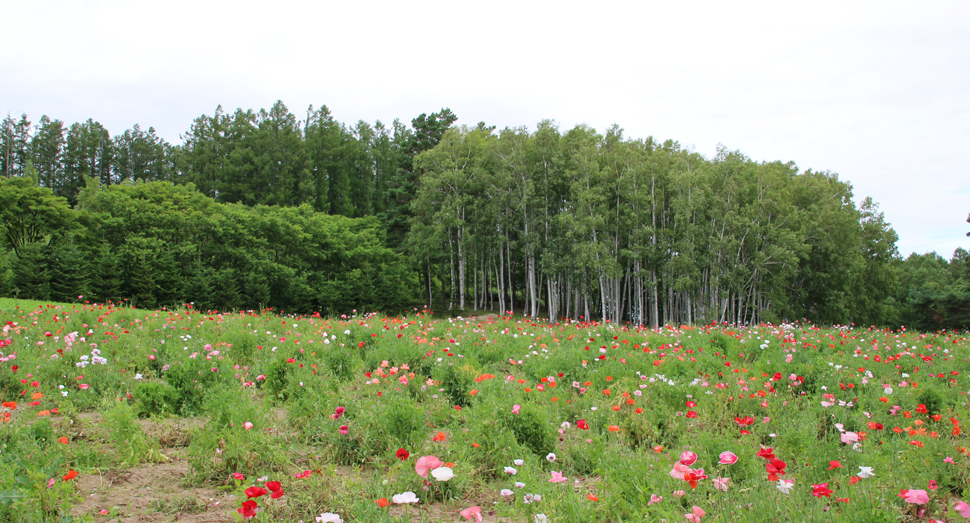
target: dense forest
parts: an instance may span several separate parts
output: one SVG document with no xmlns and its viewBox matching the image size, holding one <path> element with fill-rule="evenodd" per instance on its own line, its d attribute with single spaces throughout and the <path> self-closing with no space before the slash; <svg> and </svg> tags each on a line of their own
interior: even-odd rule
<svg viewBox="0 0 970 523">
<path fill-rule="evenodd" d="M 0 202 L 7 255 L 0 257 L 0 293 L 7 296 L 59 300 L 124 300 L 143 308 L 191 302 L 203 309 L 229 310 L 271 307 L 294 312 L 345 313 L 353 309 L 397 312 L 416 305 L 451 311 L 513 311 L 536 317 L 585 319 L 639 324 L 782 321 L 804 319 L 826 324 L 904 325 L 924 330 L 970 328 L 970 255 L 960 248 L 949 261 L 933 253 L 900 258 L 896 233 L 870 198 L 855 205 L 851 185 L 833 173 L 798 169 L 793 163 L 759 162 L 724 148 L 708 159 L 671 141 L 626 138 L 616 125 L 601 133 L 582 125 L 562 132 L 553 121 L 541 121 L 535 129 L 455 125 L 457 118 L 448 108 L 403 122 L 346 125 L 335 120 L 326 107 L 310 108 L 301 120 L 279 101 L 270 108 L 199 116 L 175 146 L 138 125 L 115 136 L 94 120 L 68 125 L 43 115 L 38 122 L 6 116 L 0 129 Z"/>
</svg>

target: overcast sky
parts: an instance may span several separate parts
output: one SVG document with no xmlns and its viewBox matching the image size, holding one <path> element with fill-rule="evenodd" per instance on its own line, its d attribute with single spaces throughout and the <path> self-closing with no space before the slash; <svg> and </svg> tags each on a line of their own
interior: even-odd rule
<svg viewBox="0 0 970 523">
<path fill-rule="evenodd" d="M 533 127 L 542 119 L 555 119 L 563 130 L 584 122 L 600 131 L 617 122 L 629 137 L 673 139 L 711 158 L 719 142 L 758 161 L 794 161 L 801 169 L 830 170 L 852 183 L 857 201 L 871 195 L 898 233 L 900 254 L 935 251 L 948 258 L 958 246 L 969 247 L 970 180 L 966 156 L 970 135 L 970 2 L 822 1 L 803 2 L 697 1 L 632 2 L 493 1 L 223 2 L 170 0 L 165 2 L 0 0 L 0 111 L 37 120 L 44 114 L 69 123 L 93 118 L 115 135 L 137 123 L 176 144 L 195 118 L 221 105 L 228 110 L 268 108 L 279 98 L 299 117 L 311 105 L 327 105 L 340 122 L 404 120 L 448 106 L 459 116 L 459 123 Z"/>
</svg>

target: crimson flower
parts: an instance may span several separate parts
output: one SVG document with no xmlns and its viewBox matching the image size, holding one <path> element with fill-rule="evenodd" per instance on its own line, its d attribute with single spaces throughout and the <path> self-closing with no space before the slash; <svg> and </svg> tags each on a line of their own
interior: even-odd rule
<svg viewBox="0 0 970 523">
<path fill-rule="evenodd" d="M 396 453 L 396 455 L 400 460 L 404 461 L 408 459 L 409 457 L 409 452 L 403 448 L 399 448 Z"/>
<path fill-rule="evenodd" d="M 255 498 L 260 497 L 267 494 L 267 490 L 263 488 L 254 486 L 246 489 L 244 492 L 248 498 Z"/>
<path fill-rule="evenodd" d="M 786 468 L 786 463 L 777 459 L 773 459 L 766 464 L 766 470 L 768 473 L 768 479 L 771 481 L 777 481 L 779 475 L 785 475 L 784 469 Z"/>
<path fill-rule="evenodd" d="M 770 461 L 771 460 L 775 459 L 772 448 L 764 447 L 758 451 L 757 456 L 762 457 Z"/>
<path fill-rule="evenodd" d="M 242 507 L 236 510 L 243 516 L 244 519 L 254 518 L 256 514 L 257 504 L 254 500 L 247 500 L 242 503 Z"/>
<path fill-rule="evenodd" d="M 585 420 L 581 419 L 576 422 L 576 426 L 579 428 L 583 430 L 589 430 L 589 426 Z"/>
<path fill-rule="evenodd" d="M 812 495 L 819 498 L 823 496 L 827 497 L 831 497 L 831 493 L 835 492 L 828 488 L 828 483 L 821 484 L 813 484 L 813 488 Z"/>
</svg>

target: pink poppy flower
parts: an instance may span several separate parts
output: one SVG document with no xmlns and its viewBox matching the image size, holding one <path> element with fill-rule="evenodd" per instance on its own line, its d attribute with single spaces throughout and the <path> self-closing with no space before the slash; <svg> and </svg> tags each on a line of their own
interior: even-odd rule
<svg viewBox="0 0 970 523">
<path fill-rule="evenodd" d="M 564 476 L 561 472 L 555 471 L 551 471 L 551 478 L 548 482 L 559 483 L 568 481 L 568 478 Z"/>
<path fill-rule="evenodd" d="M 481 513 L 481 508 L 478 506 L 474 506 L 466 509 L 460 512 L 461 516 L 468 520 L 474 519 L 477 522 L 482 522 L 483 520 Z"/>
<path fill-rule="evenodd" d="M 252 429 L 254 425 L 250 422 L 248 421 L 243 424 L 245 430 L 250 430 Z"/>
<path fill-rule="evenodd" d="M 859 441 L 859 437 L 857 433 L 853 432 L 845 432 L 841 434 L 841 441 L 846 444 L 854 444 Z"/>
<path fill-rule="evenodd" d="M 929 497 L 926 491 L 916 489 L 910 490 L 902 489 L 899 496 L 904 498 L 907 503 L 919 504 L 921 505 L 926 503 L 929 501 Z"/>
<path fill-rule="evenodd" d="M 680 462 L 674 464 L 673 468 L 670 472 L 670 476 L 675 479 L 681 480 L 684 479 L 684 475 L 690 472 L 691 469 L 686 465 Z"/>
<path fill-rule="evenodd" d="M 415 470 L 417 474 L 424 478 L 427 478 L 430 471 L 437 468 L 441 467 L 444 463 L 435 456 L 425 456 L 418 459 L 415 465 Z"/>
<path fill-rule="evenodd" d="M 731 465 L 735 464 L 739 457 L 732 452 L 728 451 L 723 451 L 719 456 L 720 460 L 719 461 L 720 464 Z"/>
<path fill-rule="evenodd" d="M 683 451 L 680 457 L 680 463 L 686 466 L 692 465 L 697 459 L 697 454 L 691 451 Z"/>
<path fill-rule="evenodd" d="M 349 432 L 349 427 L 346 425 L 342 425 L 338 430 L 339 433 L 343 435 L 347 435 Z"/>
<path fill-rule="evenodd" d="M 654 494 L 651 494 L 651 496 L 647 506 L 649 506 L 653 504 L 662 502 L 663 498 L 662 496 L 658 496 Z"/>
<path fill-rule="evenodd" d="M 953 510 L 960 515 L 965 518 L 970 518 L 970 505 L 963 501 L 959 501 L 953 506 Z"/>
<path fill-rule="evenodd" d="M 521 410 L 521 405 L 516 404 L 514 405 L 513 406 L 511 412 L 514 414 L 519 414 L 520 408 Z"/>
<path fill-rule="evenodd" d="M 695 523 L 701 523 L 701 518 L 705 516 L 706 512 L 698 506 L 694 505 L 691 510 L 691 513 L 685 514 L 685 518 L 689 521 Z"/>
<path fill-rule="evenodd" d="M 730 478 L 715 478 L 713 481 L 713 486 L 718 489 L 725 492 L 727 491 L 729 486 Z"/>
</svg>

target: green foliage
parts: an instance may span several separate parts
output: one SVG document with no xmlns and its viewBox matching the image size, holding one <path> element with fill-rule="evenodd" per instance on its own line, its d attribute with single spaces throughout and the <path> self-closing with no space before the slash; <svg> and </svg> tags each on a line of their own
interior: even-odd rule
<svg viewBox="0 0 970 523">
<path fill-rule="evenodd" d="M 545 411 L 530 405 L 525 405 L 518 414 L 508 412 L 504 413 L 501 419 L 503 426 L 510 430 L 519 444 L 528 449 L 535 455 L 544 456 L 553 450 L 554 442 L 553 433 L 549 431 L 552 425 Z"/>
<path fill-rule="evenodd" d="M 139 417 L 157 416 L 177 413 L 179 409 L 179 395 L 177 390 L 164 381 L 146 380 L 138 383 L 132 391 L 132 398 L 134 402 L 134 409 Z"/>
<path fill-rule="evenodd" d="M 444 392 L 448 397 L 452 404 L 464 407 L 469 405 L 472 401 L 471 391 L 475 385 L 475 378 L 478 374 L 477 370 L 467 363 L 450 363 L 436 367 L 434 376 L 436 381 L 439 382 Z"/>
<path fill-rule="evenodd" d="M 134 409 L 124 401 L 112 401 L 113 405 L 106 409 L 104 413 L 104 421 L 107 428 L 106 435 L 109 442 L 114 449 L 114 454 L 119 463 L 123 466 L 132 466 L 143 462 L 161 459 L 157 442 L 150 439 L 136 422 L 137 417 Z"/>
</svg>

